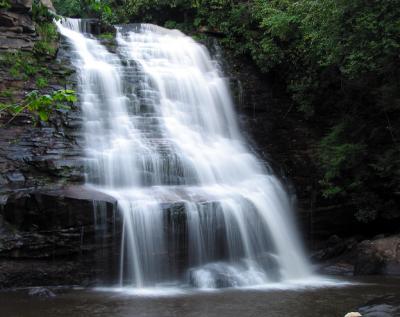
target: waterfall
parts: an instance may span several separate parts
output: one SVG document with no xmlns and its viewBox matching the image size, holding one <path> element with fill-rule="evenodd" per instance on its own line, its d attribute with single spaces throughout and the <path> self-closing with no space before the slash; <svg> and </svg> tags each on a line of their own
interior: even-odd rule
<svg viewBox="0 0 400 317">
<path fill-rule="evenodd" d="M 83 111 L 86 142 L 87 184 L 117 198 L 119 211 L 123 217 L 123 234 L 121 243 L 120 282 L 121 286 L 148 287 L 169 283 L 204 288 L 257 285 L 306 277 L 311 274 L 291 217 L 291 205 L 284 189 L 277 178 L 250 151 L 240 133 L 227 83 L 216 62 L 210 56 L 206 48 L 181 32 L 147 24 L 118 26 L 116 36 L 117 46 L 113 53 L 85 31 L 84 23 L 79 20 L 67 19 L 56 23 L 60 32 L 70 43 L 73 49 L 73 60 L 79 75 L 80 102 Z"/>
</svg>

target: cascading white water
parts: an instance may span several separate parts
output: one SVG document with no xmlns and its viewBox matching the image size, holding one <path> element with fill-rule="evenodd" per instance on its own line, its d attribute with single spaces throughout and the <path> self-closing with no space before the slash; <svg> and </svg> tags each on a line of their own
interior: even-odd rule
<svg viewBox="0 0 400 317">
<path fill-rule="evenodd" d="M 296 231 L 290 218 L 291 208 L 287 195 L 279 182 L 248 149 L 239 132 L 228 87 L 217 66 L 205 48 L 180 32 L 146 24 L 117 27 L 117 53 L 111 53 L 95 39 L 83 33 L 82 22 L 69 19 L 57 23 L 58 29 L 73 45 L 76 57 L 74 61 L 79 72 L 81 100 L 85 121 L 88 183 L 116 197 L 124 220 L 121 260 L 120 284 L 139 287 L 152 286 L 167 282 L 189 283 L 193 286 L 207 288 L 230 286 L 245 286 L 305 277 L 311 274 L 303 255 Z"/>
</svg>

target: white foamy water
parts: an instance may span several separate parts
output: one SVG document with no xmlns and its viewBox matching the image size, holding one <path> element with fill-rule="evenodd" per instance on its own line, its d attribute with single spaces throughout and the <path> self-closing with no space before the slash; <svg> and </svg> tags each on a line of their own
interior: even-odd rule
<svg viewBox="0 0 400 317">
<path fill-rule="evenodd" d="M 81 104 L 84 115 L 85 128 L 88 184 L 116 197 L 124 222 L 121 246 L 120 285 L 139 288 L 156 286 L 166 282 L 202 288 L 239 287 L 281 283 L 312 276 L 291 217 L 291 205 L 281 184 L 249 150 L 239 131 L 227 82 L 205 48 L 180 32 L 146 24 L 118 27 L 116 53 L 111 53 L 95 39 L 83 33 L 82 21 L 69 20 L 57 23 L 59 31 L 72 43 L 75 64 L 79 73 Z"/>
</svg>

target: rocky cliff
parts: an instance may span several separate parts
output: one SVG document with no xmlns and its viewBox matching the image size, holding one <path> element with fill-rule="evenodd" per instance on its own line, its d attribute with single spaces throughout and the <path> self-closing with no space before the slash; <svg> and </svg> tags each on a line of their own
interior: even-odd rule
<svg viewBox="0 0 400 317">
<path fill-rule="evenodd" d="M 38 38 L 31 15 L 29 14 L 32 9 L 32 0 L 14 0 L 10 2 L 10 8 L 0 10 L 0 49 L 7 50 L 11 49 L 22 50 L 32 50 L 35 42 Z"/>
<path fill-rule="evenodd" d="M 111 278 L 115 272 L 119 251 L 121 220 L 115 213 L 115 200 L 107 195 L 87 190 L 81 186 L 84 182 L 83 155 L 83 139 L 81 133 L 81 113 L 78 105 L 74 105 L 70 111 L 61 110 L 54 113 L 48 122 L 33 123 L 31 116 L 23 114 L 15 118 L 5 113 L 0 113 L 0 288 L 13 286 L 75 284 L 88 285 Z M 284 93 L 272 78 L 262 76 L 248 60 L 236 58 L 227 51 L 224 55 L 230 76 L 242 126 L 255 151 L 266 161 L 270 162 L 297 201 L 299 222 L 310 247 L 322 247 L 315 257 L 319 262 L 335 258 L 340 260 L 346 272 L 367 274 L 374 273 L 394 273 L 399 264 L 397 239 L 378 236 L 371 241 L 359 244 L 366 236 L 371 237 L 389 227 L 385 222 L 375 228 L 357 223 L 345 204 L 323 204 L 318 197 L 318 171 L 313 159 L 314 146 L 319 130 L 314 128 L 292 109 L 284 97 Z M 17 102 L 30 91 L 37 89 L 45 94 L 58 89 L 76 87 L 76 78 L 68 57 L 68 46 L 62 42 L 55 55 L 35 56 L 32 51 L 39 37 L 31 13 L 32 1 L 13 0 L 8 10 L 0 10 L 0 47 L 1 51 L 0 68 L 0 102 Z M 38 87 L 38 80 L 45 76 L 47 83 L 44 87 Z M 344 237 L 356 236 L 350 239 L 327 238 L 334 234 Z M 96 220 L 96 214 L 102 214 L 101 223 Z M 358 261 L 348 261 L 349 254 Z M 35 65 L 35 71 L 24 66 Z M 384 251 L 390 249 L 390 256 Z"/>
<path fill-rule="evenodd" d="M 81 284 L 94 279 L 95 271 L 95 254 L 105 242 L 96 241 L 93 204 L 97 203 L 105 207 L 106 212 L 114 211 L 113 200 L 106 196 L 85 191 L 78 187 L 84 180 L 82 157 L 81 116 L 79 106 L 75 105 L 69 110 L 56 111 L 47 122 L 33 122 L 31 114 L 23 113 L 16 117 L 4 111 L 0 114 L 0 287 L 46 284 Z M 29 91 L 37 90 L 44 94 L 60 89 L 75 89 L 75 75 L 68 58 L 67 48 L 61 45 L 56 54 L 35 54 L 34 50 L 35 44 L 40 38 L 36 31 L 36 25 L 32 18 L 32 1 L 15 0 L 7 10 L 0 10 L 0 103 L 19 103 Z M 51 8 L 51 2 L 44 4 Z"/>
</svg>

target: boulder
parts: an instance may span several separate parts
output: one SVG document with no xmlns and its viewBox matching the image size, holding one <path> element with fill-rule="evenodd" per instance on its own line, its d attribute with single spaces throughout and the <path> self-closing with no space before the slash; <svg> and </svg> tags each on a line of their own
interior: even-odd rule
<svg viewBox="0 0 400 317">
<path fill-rule="evenodd" d="M 394 236 L 386 237 L 373 240 L 366 240 L 359 244 L 357 250 L 357 254 L 355 266 L 355 275 L 362 275 L 383 274 L 388 275 L 400 275 L 400 235 L 396 235 Z"/>
</svg>

